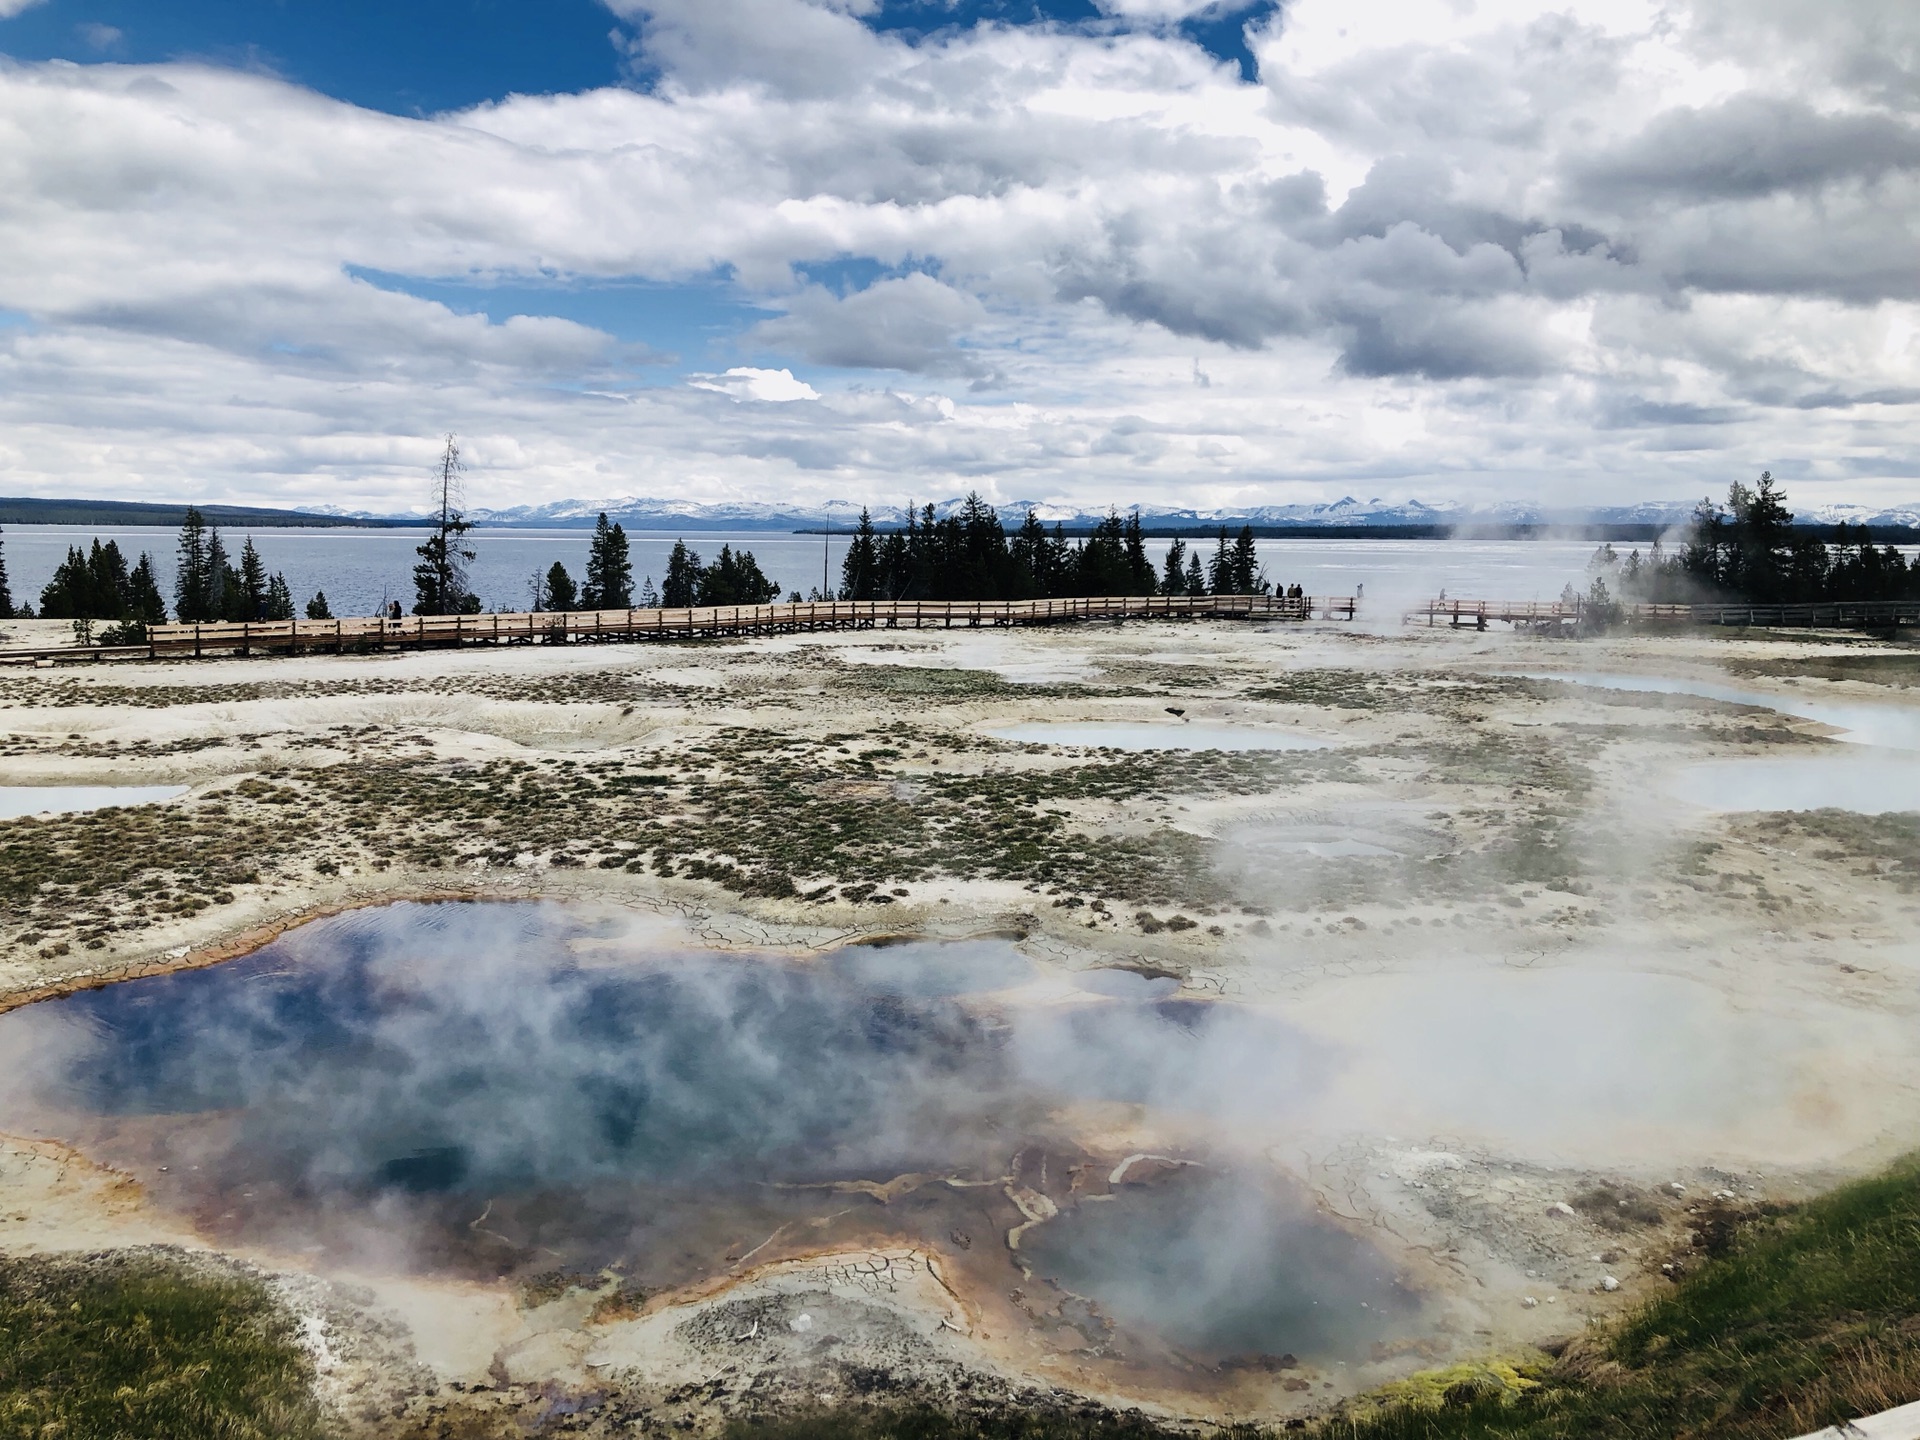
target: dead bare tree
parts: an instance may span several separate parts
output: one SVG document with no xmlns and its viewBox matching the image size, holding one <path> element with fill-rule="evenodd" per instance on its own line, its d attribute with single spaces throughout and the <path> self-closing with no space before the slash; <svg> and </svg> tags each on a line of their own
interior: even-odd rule
<svg viewBox="0 0 1920 1440">
<path fill-rule="evenodd" d="M 416 589 L 415 614 L 427 615 L 477 613 L 481 604 L 469 587 L 467 567 L 477 554 L 463 539 L 472 526 L 464 517 L 462 476 L 465 468 L 455 436 L 448 434 L 434 480 L 431 501 L 434 512 L 432 535 L 415 551 L 421 557 L 413 572 Z"/>
</svg>

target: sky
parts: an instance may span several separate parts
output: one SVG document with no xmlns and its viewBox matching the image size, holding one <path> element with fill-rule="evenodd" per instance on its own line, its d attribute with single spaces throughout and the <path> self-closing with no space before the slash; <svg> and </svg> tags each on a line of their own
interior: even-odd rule
<svg viewBox="0 0 1920 1440">
<path fill-rule="evenodd" d="M 998 502 L 1229 508 L 1359 498 L 1601 505 L 1697 497 L 1769 468 L 1802 505 L 1920 501 L 1920 4 L 1889 0 L 467 0 L 0 0 L 0 493 L 403 509 L 419 504 L 444 435 L 459 435 L 476 506 L 641 496 L 709 502 L 890 503 L 978 492 Z"/>
</svg>

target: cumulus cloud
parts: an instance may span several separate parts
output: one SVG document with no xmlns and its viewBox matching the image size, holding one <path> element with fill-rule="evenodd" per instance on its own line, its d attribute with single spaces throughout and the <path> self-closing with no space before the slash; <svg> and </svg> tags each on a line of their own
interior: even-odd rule
<svg viewBox="0 0 1920 1440">
<path fill-rule="evenodd" d="M 788 369 L 769 370 L 750 367 L 735 367 L 718 376 L 697 376 L 689 381 L 694 388 L 718 392 L 736 400 L 750 400 L 773 403 L 786 403 L 803 400 L 816 400 L 821 397 L 810 385 L 797 379 Z"/>
<path fill-rule="evenodd" d="M 1821 113 L 1802 100 L 1744 94 L 1704 110 L 1686 107 L 1663 113 L 1625 144 L 1571 165 L 1574 183 L 1606 204 L 1631 205 L 1651 199 L 1677 199 L 1684 203 L 1757 198 L 1784 192 L 1811 192 L 1850 182 L 1873 182 L 1892 174 L 1920 170 L 1920 128 L 1894 116 L 1873 112 Z"/>
<path fill-rule="evenodd" d="M 1555 499 L 1691 493 L 1766 464 L 1803 490 L 1823 478 L 1900 498 L 1915 467 L 1909 397 L 1920 369 L 1920 22 L 1897 2 L 1556 0 L 1297 0 L 1253 25 L 1254 84 L 1183 37 L 1181 23 L 1227 12 L 1178 0 L 1115 0 L 1093 27 L 983 25 L 912 40 L 864 24 L 865 0 L 610 0 L 633 31 L 636 88 L 519 98 L 423 120 L 375 114 L 261 76 L 193 66 L 3 66 L 0 85 L 0 307 L 26 320 L 0 329 L 0 456 L 25 487 L 120 494 L 191 482 L 239 499 L 402 495 L 425 436 L 469 433 L 486 504 L 631 491 L 635 473 L 676 494 L 904 497 L 967 489 L 1097 504 L 1180 494 L 1198 504 L 1562 487 Z M 633 347 L 578 319 L 471 316 L 355 278 L 366 272 L 425 279 L 731 281 L 771 318 L 721 341 L 681 386 L 641 383 Z M 1675 448 L 1674 435 L 1711 429 L 1712 448 Z"/>
<path fill-rule="evenodd" d="M 846 296 L 835 295 L 819 285 L 809 286 L 787 300 L 787 315 L 755 326 L 750 338 L 765 346 L 794 352 L 817 364 L 866 369 L 891 369 L 917 373 L 979 376 L 985 369 L 977 355 L 955 349 L 956 340 L 988 317 L 981 300 L 921 273 L 883 280 Z"/>
</svg>

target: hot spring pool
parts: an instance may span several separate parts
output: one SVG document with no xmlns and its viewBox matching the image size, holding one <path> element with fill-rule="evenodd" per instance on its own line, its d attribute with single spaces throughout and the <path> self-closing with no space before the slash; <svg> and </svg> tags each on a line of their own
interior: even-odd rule
<svg viewBox="0 0 1920 1440">
<path fill-rule="evenodd" d="M 0 821 L 35 815 L 76 813 L 106 808 L 162 803 L 186 794 L 187 786 L 0 786 Z"/>
<path fill-rule="evenodd" d="M 1920 750 L 1920 706 L 1893 701 L 1874 703 L 1834 703 L 1699 679 L 1592 672 L 1526 672 L 1524 677 L 1619 691 L 1685 695 L 1762 708 L 1830 725 L 1843 732 L 1839 738 L 1848 743 L 1907 751 Z"/>
<path fill-rule="evenodd" d="M 1685 803 L 1715 812 L 1798 811 L 1834 808 L 1866 814 L 1920 811 L 1920 756 L 1898 751 L 1851 749 L 1843 753 L 1801 758 L 1745 758 L 1703 762 L 1679 769 L 1672 778 L 1672 792 Z"/>
<path fill-rule="evenodd" d="M 666 949 L 554 904 L 394 904 L 314 922 L 240 961 L 46 1001 L 0 1016 L 0 1129 L 59 1135 L 137 1175 L 153 1195 L 217 1239 L 315 1255 L 317 1263 L 500 1277 L 614 1265 L 649 1290 L 669 1289 L 833 1243 L 887 1239 L 944 1249 L 954 1272 L 993 1289 L 1058 1282 L 1150 1348 L 1348 1358 L 1418 1323 L 1422 1305 L 1380 1250 L 1321 1216 L 1274 1172 L 1207 1161 L 1154 1182 L 1087 1186 L 1069 1176 L 1108 1173 L 1115 1157 L 1086 1149 L 1060 1114 L 1082 1099 L 1202 1111 L 1226 1095 L 1269 1111 L 1310 1090 L 1322 1048 L 1259 1012 L 1169 998 L 1162 983 L 1035 1008 L 982 1001 L 1033 979 L 1034 965 L 1006 941 L 846 949 L 811 961 Z M 1026 1235 L 1027 1282 L 1004 1238 L 1022 1219 L 1007 1190 L 1049 1184 L 1062 1215 Z M 844 1182 L 914 1180 L 886 1204 Z M 1231 1057 L 1269 1056 L 1264 1079 Z"/>
</svg>

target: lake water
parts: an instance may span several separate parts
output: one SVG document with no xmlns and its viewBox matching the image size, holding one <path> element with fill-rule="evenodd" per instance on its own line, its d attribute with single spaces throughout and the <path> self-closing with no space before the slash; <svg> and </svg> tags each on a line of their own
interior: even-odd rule
<svg viewBox="0 0 1920 1440">
<path fill-rule="evenodd" d="M 1519 600 L 1556 598 L 1569 580 L 1582 585 L 1592 543 L 1564 541 L 1393 541 L 1345 538 L 1262 540 L 1258 551 L 1270 581 L 1301 584 L 1312 595 L 1351 595 L 1364 587 L 1367 617 L 1376 623 L 1397 624 L 1401 611 L 1444 590 L 1457 596 Z M 412 604 L 411 572 L 424 530 L 343 528 L 261 529 L 251 532 L 268 570 L 283 572 L 299 604 L 323 588 L 336 615 L 372 615 L 391 597 Z M 486 529 L 473 531 L 472 583 L 487 609 L 523 610 L 529 603 L 532 578 L 559 559 L 578 580 L 584 571 L 591 531 L 580 529 Z M 34 602 L 71 546 L 87 546 L 92 538 L 115 539 L 132 563 L 142 551 L 152 555 L 163 593 L 172 601 L 177 531 L 156 527 L 18 526 L 4 531 L 4 554 L 15 598 Z M 687 532 L 683 539 L 709 561 L 724 543 L 753 551 L 765 572 L 785 590 L 807 592 L 820 584 L 823 551 L 832 584 L 837 585 L 847 537 L 761 532 Z M 629 532 L 636 586 L 648 575 L 660 582 L 675 534 Z M 222 532 L 236 558 L 246 532 Z M 1148 542 L 1157 564 L 1169 541 Z"/>
<path fill-rule="evenodd" d="M 1292 1035 L 1259 1014 L 1162 998 L 1163 985 L 1061 1007 L 988 1006 L 968 999 L 1031 979 L 1034 965 L 1004 941 L 850 949 L 812 962 L 670 950 L 554 904 L 398 904 L 314 922 L 244 960 L 43 1002 L 0 1016 L 0 1130 L 60 1135 L 133 1172 L 156 1198 L 223 1240 L 267 1244 L 333 1263 L 509 1277 L 614 1264 L 649 1290 L 723 1274 L 753 1253 L 764 1262 L 789 1254 L 875 1237 L 937 1247 L 958 1272 L 999 1290 L 1024 1282 L 1003 1237 L 1020 1222 L 1008 1185 L 1050 1194 L 1067 1220 L 1056 1247 L 1045 1225 L 1027 1231 L 1040 1300 L 1052 1275 L 1101 1306 L 1149 1347 L 1355 1358 L 1412 1322 L 1421 1308 L 1376 1247 L 1322 1218 L 1272 1170 L 1209 1166 L 1163 1192 L 1150 1172 L 1102 1185 L 1120 1157 L 1087 1152 L 1059 1117 L 1063 1100 L 1086 1097 L 1212 1107 L 1224 1085 L 1237 1097 L 1271 1092 L 1199 1060 L 1222 1049 L 1272 1058 Z M 886 1205 L 847 1186 L 902 1176 L 916 1182 Z"/>
</svg>

